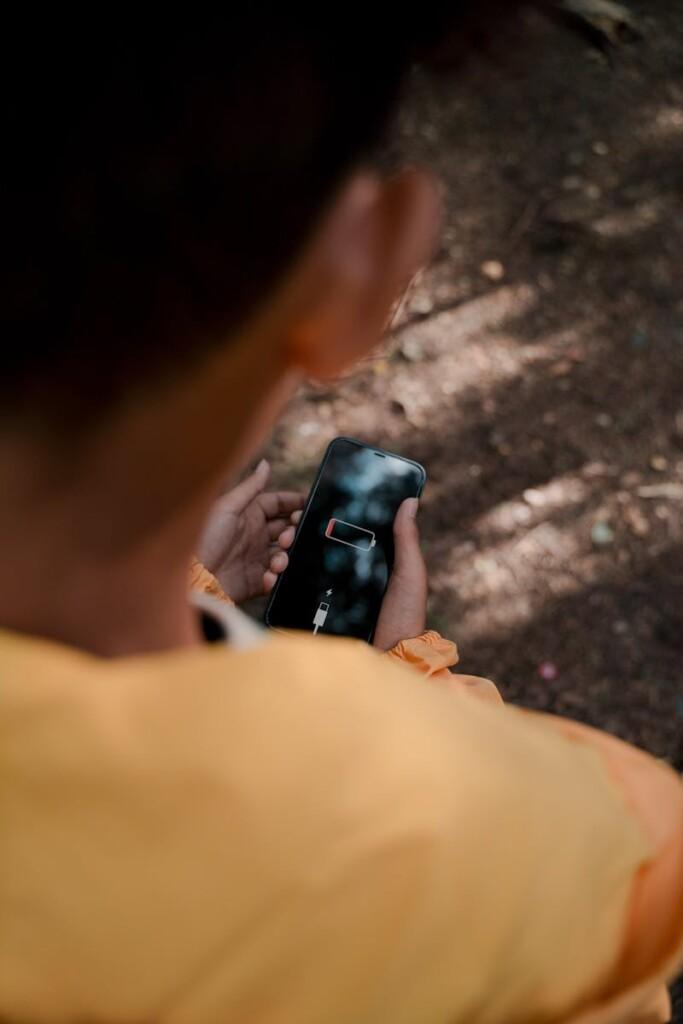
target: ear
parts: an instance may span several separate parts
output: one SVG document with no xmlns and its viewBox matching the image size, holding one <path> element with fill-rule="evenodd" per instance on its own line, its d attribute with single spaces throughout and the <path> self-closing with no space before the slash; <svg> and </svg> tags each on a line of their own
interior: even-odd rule
<svg viewBox="0 0 683 1024">
<path fill-rule="evenodd" d="M 308 376 L 321 378 L 337 376 L 376 346 L 386 326 L 392 305 L 418 269 L 429 259 L 437 236 L 440 217 L 440 200 L 436 185 L 427 173 L 411 169 L 384 182 L 371 174 L 359 174 L 346 186 L 318 231 L 306 257 L 305 287 L 300 294 L 304 300 L 299 306 L 285 338 L 285 359 L 291 367 Z"/>
</svg>

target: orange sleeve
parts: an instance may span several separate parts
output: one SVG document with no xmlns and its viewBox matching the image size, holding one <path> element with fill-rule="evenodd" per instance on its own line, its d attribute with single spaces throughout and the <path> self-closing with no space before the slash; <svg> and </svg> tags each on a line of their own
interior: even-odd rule
<svg viewBox="0 0 683 1024">
<path fill-rule="evenodd" d="M 427 631 L 420 636 L 401 641 L 393 648 L 387 652 L 387 656 L 394 661 L 404 662 L 429 677 L 451 676 L 449 669 L 458 664 L 459 654 L 456 644 L 442 637 L 436 631 Z"/>
<path fill-rule="evenodd" d="M 402 641 L 387 653 L 388 658 L 409 665 L 434 682 L 441 688 L 445 688 L 454 692 L 463 692 L 491 703 L 502 704 L 503 700 L 495 684 L 489 680 L 473 676 L 452 673 L 449 669 L 459 663 L 459 654 L 456 644 L 444 638 L 436 631 L 428 631 L 420 636 Z"/>
<path fill-rule="evenodd" d="M 191 590 L 197 591 L 208 594 L 231 605 L 235 604 L 223 590 L 219 582 L 213 574 L 208 571 L 198 559 L 194 558 L 191 563 L 189 570 L 189 586 Z"/>
</svg>

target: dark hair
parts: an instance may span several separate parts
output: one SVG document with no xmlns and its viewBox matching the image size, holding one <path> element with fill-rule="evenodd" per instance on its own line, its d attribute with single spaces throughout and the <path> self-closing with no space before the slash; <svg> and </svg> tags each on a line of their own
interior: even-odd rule
<svg viewBox="0 0 683 1024">
<path fill-rule="evenodd" d="M 33 26 L 24 34 L 4 32 L 2 115 L 5 152 L 1 209 L 5 264 L 0 302 L 3 324 L 2 410 L 5 416 L 74 424 L 96 418 L 129 391 L 174 372 L 231 333 L 284 271 L 345 175 L 377 143 L 397 97 L 405 71 L 443 26 L 435 14 L 427 31 L 418 32 L 411 20 L 426 23 L 425 12 L 381 18 L 333 5 L 320 17 L 297 18 L 288 5 L 266 10 L 250 9 L 240 14 L 164 16 L 153 30 L 98 17 L 98 23 L 44 24 L 38 41 Z M 516 6 L 509 1 L 451 2 L 449 20 L 465 34 L 496 10 Z"/>
</svg>

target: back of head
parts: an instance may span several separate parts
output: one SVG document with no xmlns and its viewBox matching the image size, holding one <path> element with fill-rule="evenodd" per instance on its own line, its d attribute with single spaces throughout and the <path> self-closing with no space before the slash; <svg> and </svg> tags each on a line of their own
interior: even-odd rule
<svg viewBox="0 0 683 1024">
<path fill-rule="evenodd" d="M 37 37 L 32 26 L 5 32 L 2 64 L 5 153 L 1 207 L 5 267 L 0 302 L 4 339 L 1 405 L 5 421 L 71 429 L 94 423 L 124 398 L 186 368 L 212 346 L 225 342 L 284 272 L 351 168 L 366 158 L 382 134 L 407 69 L 448 27 L 467 49 L 475 29 L 516 4 L 492 1 L 451 3 L 448 16 L 424 7 L 410 18 L 355 16 L 347 9 L 296 19 L 283 6 L 196 17 L 165 14 L 151 29 L 126 19 L 56 20 Z"/>
</svg>

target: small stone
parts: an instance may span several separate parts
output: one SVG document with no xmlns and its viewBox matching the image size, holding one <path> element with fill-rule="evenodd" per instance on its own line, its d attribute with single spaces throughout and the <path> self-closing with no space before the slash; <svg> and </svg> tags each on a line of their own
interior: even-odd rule
<svg viewBox="0 0 683 1024">
<path fill-rule="evenodd" d="M 298 428 L 298 433 L 303 437 L 309 437 L 314 435 L 320 431 L 320 425 L 314 421 L 307 421 L 300 424 Z"/>
<path fill-rule="evenodd" d="M 481 273 L 490 280 L 496 282 L 502 280 L 505 275 L 505 267 L 499 260 L 487 260 L 480 267 Z"/>
<path fill-rule="evenodd" d="M 668 461 L 663 455 L 653 455 L 650 460 L 649 464 L 652 469 L 657 472 L 665 472 L 668 468 Z"/>
<path fill-rule="evenodd" d="M 600 199 L 603 194 L 603 190 L 597 185 L 593 183 L 587 185 L 584 191 L 586 197 L 592 201 L 596 201 Z"/>
<path fill-rule="evenodd" d="M 531 509 L 521 502 L 515 502 L 513 510 L 513 518 L 515 522 L 520 525 L 524 525 L 529 523 L 533 517 Z"/>
<path fill-rule="evenodd" d="M 566 376 L 571 373 L 574 365 L 572 361 L 568 359 L 563 359 L 553 365 L 550 369 L 550 375 L 556 378 Z"/>
<path fill-rule="evenodd" d="M 410 311 L 421 316 L 427 316 L 433 311 L 434 305 L 430 296 L 423 292 L 414 294 L 410 301 Z"/>
<path fill-rule="evenodd" d="M 605 413 L 600 413 L 595 417 L 595 421 L 596 425 L 603 429 L 607 429 L 612 426 L 613 422 L 613 418 L 609 414 Z"/>
<path fill-rule="evenodd" d="M 478 478 L 481 477 L 483 471 L 480 465 L 473 464 L 469 466 L 469 475 L 474 478 Z"/>
<path fill-rule="evenodd" d="M 558 667 L 553 662 L 545 661 L 538 666 L 538 673 L 541 679 L 548 682 L 556 680 L 559 675 Z"/>
<path fill-rule="evenodd" d="M 648 520 L 637 506 L 632 506 L 624 510 L 624 520 L 629 527 L 631 531 L 635 536 L 642 537 L 649 535 L 650 531 L 650 526 Z"/>
<path fill-rule="evenodd" d="M 618 636 L 623 636 L 628 634 L 629 630 L 629 623 L 623 620 L 618 620 L 613 623 L 613 633 Z"/>
<path fill-rule="evenodd" d="M 592 150 L 594 154 L 603 157 L 608 155 L 610 151 L 609 146 L 605 142 L 601 141 L 595 141 L 592 146 Z"/>
<path fill-rule="evenodd" d="M 615 539 L 615 534 L 610 524 L 605 521 L 597 521 L 594 525 L 591 531 L 591 538 L 594 544 L 598 546 L 607 546 L 613 543 Z"/>
<path fill-rule="evenodd" d="M 406 361 L 411 362 L 418 362 L 424 359 L 424 347 L 416 338 L 406 338 L 400 347 L 401 354 Z"/>
<path fill-rule="evenodd" d="M 545 494 L 540 489 L 530 488 L 524 491 L 523 496 L 525 502 L 532 507 L 537 508 L 543 507 L 548 503 Z"/>
<path fill-rule="evenodd" d="M 591 479 L 600 478 L 609 474 L 609 467 L 606 463 L 598 461 L 593 461 L 585 465 L 581 471 L 584 478 Z"/>
</svg>

